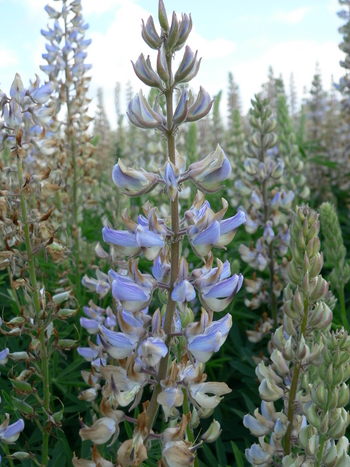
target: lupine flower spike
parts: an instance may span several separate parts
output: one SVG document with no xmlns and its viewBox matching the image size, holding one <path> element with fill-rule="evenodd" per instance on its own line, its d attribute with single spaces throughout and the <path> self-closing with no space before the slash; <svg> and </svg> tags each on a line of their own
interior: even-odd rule
<svg viewBox="0 0 350 467">
<path fill-rule="evenodd" d="M 208 114 L 214 102 L 201 86 L 196 97 L 190 96 L 184 85 L 197 74 L 200 64 L 197 51 L 193 52 L 185 43 L 192 28 L 192 18 L 184 13 L 179 20 L 174 12 L 170 25 L 163 2 L 159 0 L 160 33 L 156 30 L 152 16 L 142 24 L 142 37 L 147 44 L 158 51 L 156 66 L 142 55 L 132 64 L 136 74 L 144 84 L 158 89 L 164 94 L 166 103 L 164 113 L 160 106 L 151 106 L 141 91 L 130 101 L 127 114 L 132 124 L 145 130 L 156 129 L 164 135 L 168 151 L 157 174 L 137 167 L 129 167 L 121 160 L 113 167 L 112 180 L 121 192 L 131 197 L 142 195 L 160 187 L 169 198 L 171 223 L 149 200 L 142 207 L 142 212 L 134 222 L 124 209 L 121 216 L 126 230 L 116 230 L 106 225 L 103 230 L 103 239 L 117 252 L 118 258 L 127 257 L 129 262 L 119 262 L 120 269 L 110 269 L 107 276 L 99 273 L 97 280 L 85 276 L 83 284 L 103 297 L 111 292 L 114 305 L 103 309 L 90 302 L 90 307 L 84 307 L 86 318 L 81 318 L 81 324 L 92 335 L 96 335 L 96 344 L 89 340 L 89 347 L 81 347 L 77 350 L 91 365 L 91 373 L 83 372 L 84 381 L 89 381 L 91 388 L 82 395 L 86 400 L 95 400 L 101 386 L 103 397 L 100 409 L 103 416 L 90 427 L 83 426 L 79 436 L 96 444 L 114 443 L 119 433 L 119 424 L 131 418 L 115 408 L 130 406 L 130 410 L 140 405 L 146 385 L 152 384 L 153 388 L 151 400 L 144 402 L 134 428 L 132 438 L 122 443 L 117 451 L 117 465 L 122 467 L 139 465 L 149 457 L 147 453 L 154 440 L 161 442 L 162 452 L 159 465 L 170 467 L 198 465 L 193 426 L 198 426 L 200 418 L 211 414 L 224 395 L 231 391 L 225 383 L 206 381 L 205 364 L 224 344 L 232 325 L 230 313 L 215 321 L 215 312 L 225 311 L 243 284 L 243 275 L 231 274 L 229 262 L 214 261 L 213 249 L 226 247 L 232 240 L 237 230 L 247 219 L 243 211 L 225 219 L 228 203 L 224 198 L 219 213 L 213 210 L 203 194 L 217 192 L 231 173 L 231 166 L 224 151 L 219 145 L 207 156 L 187 167 L 185 159 L 176 150 L 176 134 L 180 125 L 198 120 Z M 191 181 L 199 188 L 191 206 L 180 219 L 179 191 Z M 193 270 L 182 254 L 181 243 L 185 235 L 188 239 L 193 251 L 203 263 Z M 221 434 L 220 424 L 215 420 L 200 442 L 213 442 Z M 159 405 L 161 406 L 167 426 L 160 434 L 153 432 Z M 142 272 L 138 254 L 153 262 L 152 274 Z M 153 297 L 157 288 L 164 307 L 153 311 Z M 182 49 L 183 57 L 177 70 L 173 69 L 173 55 Z M 194 322 L 193 304 L 201 302 L 203 308 L 198 321 Z M 91 461 L 73 458 L 74 466 L 83 465 Z M 173 98 L 175 90 L 179 90 L 178 105 L 174 106 Z"/>
<path fill-rule="evenodd" d="M 244 424 L 260 441 L 246 450 L 246 457 L 253 466 L 279 465 L 284 466 L 345 466 L 350 464 L 350 458 L 347 453 L 349 444 L 344 435 L 350 420 L 350 415 L 344 408 L 349 400 L 349 387 L 346 383 L 350 376 L 349 356 L 350 338 L 344 329 L 330 332 L 332 320 L 332 312 L 326 301 L 329 284 L 325 281 L 320 273 L 323 265 L 323 259 L 318 236 L 320 225 L 317 212 L 306 207 L 298 207 L 292 218 L 291 233 L 291 248 L 293 257 L 288 267 L 289 284 L 283 290 L 283 323 L 272 336 L 273 350 L 268 367 L 262 361 L 255 370 L 260 383 L 259 393 L 262 400 L 260 412 L 258 408 L 251 414 L 244 416 Z M 275 406 L 282 398 L 285 406 L 279 405 L 280 410 L 276 410 Z"/>
</svg>

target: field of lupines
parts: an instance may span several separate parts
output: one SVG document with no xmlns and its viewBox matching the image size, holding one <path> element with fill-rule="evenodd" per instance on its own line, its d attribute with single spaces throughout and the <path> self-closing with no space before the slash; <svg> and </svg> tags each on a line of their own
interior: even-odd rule
<svg viewBox="0 0 350 467">
<path fill-rule="evenodd" d="M 48 78 L 23 84 L 19 69 L 9 90 L 0 90 L 0 227 L 1 347 L 0 464 L 5 466 L 80 467 L 157 467 L 218 466 L 349 467 L 349 415 L 350 342 L 349 267 L 346 248 L 350 246 L 350 0 L 340 0 L 344 24 L 341 28 L 344 76 L 329 94 L 324 91 L 317 66 L 309 96 L 298 109 L 294 93 L 287 100 L 282 80 L 272 75 L 253 98 L 248 116 L 241 112 L 238 86 L 229 73 L 227 125 L 220 114 L 221 91 L 213 99 L 203 88 L 193 89 L 190 82 L 200 71 L 200 52 L 191 50 L 192 15 L 167 15 L 163 0 L 159 0 L 158 18 L 142 18 L 142 39 L 157 55 L 154 63 L 142 54 L 131 63 L 141 85 L 150 87 L 148 94 L 127 89 L 128 105 L 126 116 L 120 111 L 121 86 L 117 83 L 115 96 L 118 126 L 111 131 L 103 104 L 103 88 L 98 91 L 96 116 L 89 113 L 89 84 L 93 71 L 88 63 L 89 33 L 83 17 L 82 0 L 59 0 L 46 8 L 50 26 L 40 32 L 47 40 L 41 68 Z"/>
</svg>

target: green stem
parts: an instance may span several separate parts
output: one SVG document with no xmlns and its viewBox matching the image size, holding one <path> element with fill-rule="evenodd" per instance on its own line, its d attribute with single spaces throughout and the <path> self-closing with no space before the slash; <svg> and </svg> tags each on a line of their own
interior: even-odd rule
<svg viewBox="0 0 350 467">
<path fill-rule="evenodd" d="M 294 407 L 297 389 L 298 388 L 299 376 L 301 368 L 301 361 L 297 361 L 294 368 L 293 374 L 292 381 L 289 394 L 288 414 L 288 420 L 289 424 L 286 433 L 285 438 L 284 455 L 290 454 L 291 450 L 291 435 L 293 427 L 293 423 L 294 413 L 295 407 Z M 307 324 L 308 319 L 309 299 L 308 294 L 304 301 L 304 315 L 301 326 L 300 337 L 305 335 Z"/>
<path fill-rule="evenodd" d="M 187 392 L 185 388 L 183 388 L 182 391 L 184 395 L 183 407 L 183 411 L 185 415 L 189 413 L 190 412 L 188 400 Z M 193 445 L 194 441 L 194 435 L 192 430 L 190 426 L 188 424 L 187 427 L 187 433 L 188 439 Z M 199 467 L 199 463 L 197 455 L 196 455 L 194 463 L 194 467 Z"/>
<path fill-rule="evenodd" d="M 345 330 L 349 330 L 349 326 L 347 321 L 346 310 L 345 300 L 344 291 L 344 284 L 342 283 L 340 283 L 339 292 L 339 296 L 341 311 L 341 316 L 343 325 L 345 329 Z"/>
<path fill-rule="evenodd" d="M 3 444 L 3 447 L 7 456 L 10 456 L 10 452 L 9 448 L 7 444 Z M 8 460 L 11 467 L 15 467 L 13 460 L 11 458 L 7 457 Z"/>
<path fill-rule="evenodd" d="M 20 312 L 21 309 L 21 305 L 15 288 L 13 287 L 12 286 L 12 275 L 10 267 L 7 267 L 8 274 L 10 279 L 10 283 L 14 296 L 16 302 Z"/>
<path fill-rule="evenodd" d="M 171 203 L 171 227 L 174 234 L 171 244 L 171 273 L 166 311 L 165 315 L 163 328 L 167 337 L 165 342 L 168 348 L 168 352 L 166 356 L 162 358 L 159 367 L 157 378 L 157 382 L 147 412 L 148 417 L 147 424 L 148 431 L 152 428 L 156 415 L 158 407 L 157 397 L 161 391 L 160 381 L 166 378 L 168 367 L 169 356 L 170 354 L 171 332 L 176 303 L 170 298 L 176 281 L 178 279 L 180 255 L 179 240 L 178 234 L 179 230 L 179 222 L 178 195 Z M 167 131 L 168 157 L 173 164 L 176 165 L 175 154 L 175 138 L 172 132 L 173 100 L 173 88 L 170 86 L 165 92 L 167 115 Z M 172 57 L 170 54 L 167 59 L 169 74 L 171 77 Z"/>
<path fill-rule="evenodd" d="M 74 128 L 70 102 L 69 89 L 68 83 L 70 80 L 68 66 L 65 67 L 65 88 L 66 92 L 67 120 L 68 131 L 70 135 L 70 140 L 71 160 L 73 168 L 73 234 L 75 246 L 74 257 L 75 255 L 75 269 L 76 277 L 75 290 L 79 298 L 81 288 L 80 271 L 79 272 L 80 256 L 79 231 L 79 219 L 78 190 L 78 175 L 76 154 L 76 150 Z M 67 20 L 65 16 L 64 23 L 64 31 L 66 42 L 68 38 Z M 64 61 L 67 65 L 68 61 L 67 54 L 64 54 Z"/>
<path fill-rule="evenodd" d="M 35 312 L 38 331 L 40 328 L 41 355 L 41 359 L 43 378 L 43 400 L 44 402 L 43 407 L 45 410 L 43 414 L 44 421 L 43 428 L 42 466 L 46 467 L 48 463 L 48 452 L 49 432 L 46 428 L 46 424 L 48 423 L 48 415 L 50 411 L 50 399 L 49 376 L 49 364 L 47 356 L 47 350 L 45 340 L 45 329 L 41 327 L 40 318 L 41 305 L 40 304 L 39 287 L 37 281 L 35 269 L 34 256 L 32 252 L 32 247 L 29 229 L 27 209 L 26 201 L 22 193 L 20 191 L 20 200 L 25 238 L 25 243 L 27 255 L 27 260 L 31 286 L 33 290 L 33 304 Z M 22 162 L 19 156 L 17 156 L 17 166 L 19 186 L 20 190 L 23 185 L 23 177 Z"/>
<path fill-rule="evenodd" d="M 183 405 L 183 411 L 186 416 L 189 412 L 190 412 L 189 407 L 187 392 L 187 391 L 184 387 L 182 390 L 184 396 Z M 187 434 L 189 441 L 194 442 L 194 437 L 193 432 L 189 425 L 187 427 Z"/>
<path fill-rule="evenodd" d="M 277 328 L 277 298 L 273 291 L 274 279 L 275 274 L 274 265 L 274 256 L 273 243 L 272 241 L 268 247 L 269 263 L 269 272 L 270 292 L 271 302 L 272 316 L 274 323 L 274 327 Z M 269 218 L 269 206 L 267 188 L 267 180 L 264 180 L 261 184 L 263 200 L 264 208 L 264 216 L 265 228 Z M 261 135 L 261 140 L 260 159 L 262 163 L 265 163 L 264 139 L 265 134 L 263 132 Z"/>
</svg>

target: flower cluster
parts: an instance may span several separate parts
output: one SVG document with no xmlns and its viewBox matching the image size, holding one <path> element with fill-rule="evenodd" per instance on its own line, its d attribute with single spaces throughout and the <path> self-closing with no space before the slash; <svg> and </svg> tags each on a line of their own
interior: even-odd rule
<svg viewBox="0 0 350 467">
<path fill-rule="evenodd" d="M 50 170 L 48 166 L 42 168 L 39 174 L 33 171 L 40 164 L 31 164 L 31 173 L 23 174 L 23 167 L 27 158 L 32 158 L 38 151 L 44 156 L 50 155 L 57 145 L 57 140 L 53 139 L 50 127 L 55 109 L 48 100 L 56 87 L 51 81 L 41 86 L 38 79 L 25 90 L 20 76 L 16 74 L 8 96 L 0 90 L 1 100 L 0 107 L 4 118 L 0 123 L 2 145 L 0 149 L 10 148 L 11 161 L 8 167 L 1 163 L 2 178 L 0 231 L 1 235 L 0 269 L 8 271 L 12 292 L 18 308 L 17 316 L 7 321 L 1 321 L 0 331 L 4 336 L 13 337 L 28 335 L 28 349 L 10 353 L 7 348 L 1 352 L 1 361 L 6 362 L 8 358 L 17 363 L 16 373 L 23 362 L 24 369 L 17 375 L 13 374 L 11 381 L 14 391 L 20 398 L 12 397 L 13 407 L 26 418 L 38 421 L 38 414 L 33 406 L 23 400 L 35 395 L 40 398 L 42 408 L 40 412 L 43 441 L 42 454 L 42 465 L 48 465 L 48 441 L 51 430 L 55 427 L 59 427 L 63 412 L 58 415 L 50 401 L 49 372 L 49 357 L 54 351 L 72 348 L 76 343 L 68 339 L 60 339 L 54 326 L 55 320 L 64 320 L 76 314 L 77 310 L 60 308 L 60 304 L 70 298 L 70 292 L 50 296 L 38 282 L 35 261 L 36 256 L 42 252 L 49 253 L 56 262 L 65 255 L 65 248 L 56 237 L 56 231 L 49 221 L 54 208 L 50 206 L 50 199 L 61 187 L 49 182 Z M 12 433 L 14 437 L 23 429 L 23 422 L 19 421 L 14 425 L 8 426 L 8 416 L 1 428 L 4 441 L 6 434 Z M 37 384 L 42 384 L 42 391 L 35 388 Z M 41 132 L 33 130 L 36 126 L 41 126 Z"/>
<path fill-rule="evenodd" d="M 310 194 L 310 188 L 306 185 L 307 179 L 304 173 L 305 171 L 304 162 L 302 161 L 298 145 L 296 143 L 296 136 L 294 132 L 292 119 L 289 116 L 286 96 L 283 94 L 278 97 L 277 104 L 277 113 L 278 135 L 279 142 L 278 149 L 285 166 L 283 177 L 281 181 L 282 184 L 285 189 L 293 191 L 297 200 L 299 199 L 306 200 Z"/>
<path fill-rule="evenodd" d="M 59 140 L 59 152 L 57 164 L 63 184 L 64 192 L 61 196 L 60 208 L 67 212 L 62 212 L 61 225 L 69 231 L 74 242 L 75 267 L 78 291 L 80 286 L 80 241 L 81 233 L 79 228 L 82 218 L 82 206 L 89 201 L 90 192 L 81 192 L 81 186 L 91 186 L 94 182 L 93 171 L 96 165 L 92 155 L 95 149 L 90 143 L 91 137 L 86 133 L 92 118 L 87 115 L 88 107 L 91 100 L 87 97 L 91 77 L 86 75 L 91 68 L 90 64 L 84 63 L 87 56 L 86 50 L 91 43 L 91 39 L 86 39 L 85 34 L 89 26 L 83 19 L 81 0 L 75 0 L 68 4 L 68 0 L 62 0 L 62 7 L 60 11 L 55 9 L 48 5 L 45 8 L 53 25 L 40 33 L 47 39 L 46 52 L 42 56 L 48 64 L 40 66 L 41 70 L 47 74 L 57 91 L 53 97 L 56 113 L 63 111 L 63 119 L 57 122 L 57 136 Z"/>
<path fill-rule="evenodd" d="M 4 422 L 0 426 L 0 442 L 6 444 L 11 444 L 15 442 L 19 437 L 24 428 L 24 422 L 21 418 L 16 422 L 10 425 L 10 418 L 9 414 L 6 414 L 6 418 Z M 0 365 L 5 365 L 8 360 L 9 350 L 10 349 L 6 348 L 0 352 Z M 12 457 L 14 458 L 21 459 L 19 456 L 20 453 L 16 452 Z M 0 463 L 2 458 L 0 453 Z M 1 403 L 1 397 L 0 400 Z"/>
<path fill-rule="evenodd" d="M 333 268 L 329 277 L 332 286 L 338 290 L 340 302 L 341 310 L 342 323 L 346 330 L 348 330 L 348 326 L 346 314 L 344 291 L 344 287 L 350 278 L 350 268 L 349 264 L 345 262 L 346 254 L 346 248 L 344 247 L 342 235 L 336 209 L 332 204 L 327 202 L 322 204 L 320 207 L 321 227 L 325 242 L 325 254 L 327 263 Z"/>
<path fill-rule="evenodd" d="M 108 226 L 103 228 L 103 240 L 110 244 L 120 268 L 108 270 L 108 274 L 97 271 L 97 280 L 84 276 L 83 284 L 103 297 L 112 292 L 113 305 L 104 309 L 91 302 L 84 310 L 86 317 L 81 318 L 81 325 L 92 335 L 96 335 L 96 342 L 89 341 L 89 347 L 81 347 L 77 350 L 91 365 L 91 372 L 83 372 L 83 378 L 91 387 L 80 394 L 80 398 L 92 401 L 102 392 L 100 411 L 103 416 L 90 427 L 82 426 L 80 436 L 97 444 L 103 444 L 113 437 L 111 444 L 118 438 L 120 421 L 127 420 L 136 425 L 131 439 L 123 442 L 117 451 L 117 466 L 139 465 L 146 459 L 152 440 L 160 440 L 162 444 L 162 465 L 169 467 L 193 465 L 196 457 L 193 430 L 198 426 L 200 418 L 209 416 L 225 394 L 231 392 L 226 383 L 206 382 L 205 364 L 224 343 L 232 325 L 232 319 L 229 313 L 215 321 L 213 313 L 225 310 L 242 285 L 243 276 L 231 273 L 229 262 L 214 261 L 213 248 L 223 248 L 231 242 L 237 229 L 247 218 L 242 210 L 232 217 L 224 219 L 229 203 L 223 199 L 221 211 L 215 213 L 202 192 L 216 192 L 231 173 L 231 165 L 220 145 L 205 158 L 186 167 L 186 159 L 175 150 L 175 134 L 182 123 L 199 120 L 210 111 L 212 100 L 202 87 L 195 98 L 189 95 L 185 87 L 181 90 L 177 106 L 173 108 L 173 95 L 176 88 L 192 79 L 198 72 L 200 61 L 189 46 L 185 46 L 183 58 L 176 72 L 172 71 L 174 53 L 184 46 L 192 27 L 192 19 L 185 14 L 178 20 L 175 12 L 169 25 L 163 1 L 159 0 L 160 36 L 155 28 L 152 16 L 142 27 L 142 37 L 148 45 L 158 51 L 155 71 L 149 59 L 141 55 L 133 65 L 135 73 L 145 84 L 158 88 L 166 97 L 166 114 L 162 111 L 157 100 L 152 108 L 141 91 L 131 101 L 128 108 L 129 119 L 134 125 L 144 129 L 157 129 L 165 135 L 168 148 L 168 157 L 157 174 L 140 169 L 126 167 L 120 159 L 113 170 L 113 181 L 121 191 L 131 197 L 148 193 L 160 185 L 168 197 L 171 209 L 171 224 L 148 200 L 142 207 L 142 212 L 134 222 L 124 209 L 121 218 L 127 230 L 115 230 Z M 184 183 L 191 181 L 199 188 L 189 209 L 179 216 L 179 194 Z M 143 410 L 136 420 L 128 417 L 117 407 L 139 407 L 145 388 L 149 384 L 153 387 L 152 399 L 143 403 Z M 180 247 L 185 236 L 202 265 L 191 271 Z M 162 407 L 165 419 L 171 424 L 160 435 L 153 432 L 158 406 Z M 201 439 L 206 442 L 214 441 L 220 434 L 220 425 L 215 421 Z M 151 274 L 141 272 L 137 256 L 141 254 L 152 263 Z M 152 299 L 157 288 L 163 307 L 151 313 Z M 200 319 L 195 322 L 191 306 L 196 303 L 197 294 L 202 307 Z M 74 458 L 73 462 L 76 467 L 87 461 Z M 95 464 L 96 448 L 92 454 Z"/>
<path fill-rule="evenodd" d="M 259 392 L 262 399 L 261 414 L 257 408 L 253 415 L 245 415 L 244 424 L 259 439 L 259 443 L 246 450 L 246 457 L 252 465 L 269 465 L 298 466 L 302 465 L 313 466 L 347 465 L 349 459 L 347 455 L 348 443 L 343 437 L 350 418 L 344 407 L 349 399 L 349 389 L 346 383 L 350 376 L 348 359 L 350 340 L 345 330 L 334 333 L 328 332 L 332 321 L 332 312 L 325 302 L 329 284 L 320 275 L 323 263 L 318 234 L 320 226 L 317 213 L 307 206 L 298 209 L 293 215 L 291 230 L 291 248 L 293 257 L 288 269 L 289 283 L 284 290 L 283 317 L 283 325 L 276 330 L 272 338 L 272 342 L 274 349 L 271 355 L 271 363 L 268 367 L 262 362 L 257 366 L 256 373 L 260 382 Z M 284 398 L 284 409 L 276 411 L 275 402 Z M 265 441 L 265 436 L 269 436 L 269 442 Z M 339 440 L 336 445 L 334 440 Z"/>
<path fill-rule="evenodd" d="M 269 293 L 266 292 L 266 281 L 261 279 L 252 281 L 246 278 L 246 285 L 254 295 L 251 299 L 246 298 L 245 302 L 247 306 L 253 309 L 258 308 L 260 304 L 267 301 L 272 311 L 271 316 L 276 326 L 277 320 L 277 300 L 283 287 L 280 276 L 285 268 L 286 259 L 279 265 L 277 261 L 277 255 L 283 257 L 287 252 L 290 239 L 290 233 L 286 223 L 286 216 L 283 212 L 288 212 L 291 207 L 295 194 L 280 187 L 284 171 L 284 163 L 282 159 L 276 156 L 274 149 L 279 139 L 274 132 L 276 121 L 271 115 L 268 99 L 256 94 L 256 100 L 252 100 L 253 107 L 250 111 L 250 123 L 255 131 L 244 149 L 247 156 L 244 167 L 245 171 L 242 179 L 236 182 L 235 187 L 246 199 L 246 213 L 247 221 L 245 225 L 246 231 L 252 234 L 260 229 L 263 233 L 254 246 L 240 245 L 239 251 L 243 261 L 248 263 L 252 268 L 261 272 L 268 268 L 269 272 Z"/>
</svg>

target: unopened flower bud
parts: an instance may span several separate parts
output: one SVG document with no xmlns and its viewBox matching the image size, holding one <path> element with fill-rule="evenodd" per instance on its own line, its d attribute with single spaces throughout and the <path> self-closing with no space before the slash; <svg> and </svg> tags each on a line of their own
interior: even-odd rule
<svg viewBox="0 0 350 467">
<path fill-rule="evenodd" d="M 201 437 L 201 439 L 207 443 L 210 443 L 216 441 L 220 435 L 222 431 L 220 425 L 220 423 L 215 420 L 214 419 L 209 428 Z"/>
</svg>

